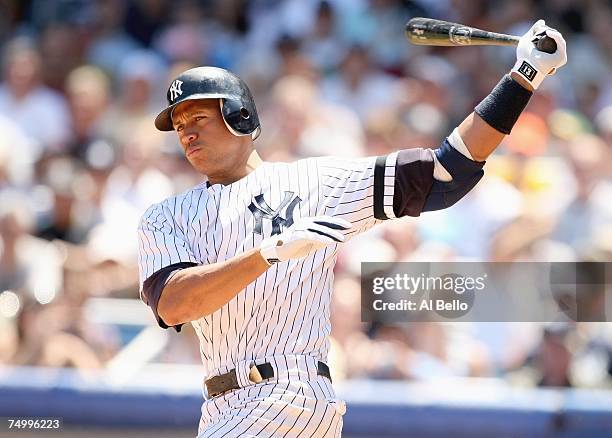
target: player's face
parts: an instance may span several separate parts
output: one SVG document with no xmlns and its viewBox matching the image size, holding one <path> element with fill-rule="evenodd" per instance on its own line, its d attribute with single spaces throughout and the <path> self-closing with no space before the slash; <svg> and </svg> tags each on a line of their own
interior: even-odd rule
<svg viewBox="0 0 612 438">
<path fill-rule="evenodd" d="M 240 166 L 244 167 L 252 148 L 250 137 L 241 137 L 233 135 L 226 126 L 222 118 L 219 99 L 204 99 L 187 101 L 178 105 L 173 112 L 172 117 L 173 126 L 178 136 L 186 157 L 190 163 L 195 169 L 213 179 L 222 181 L 231 180 L 232 175 L 239 172 Z"/>
</svg>

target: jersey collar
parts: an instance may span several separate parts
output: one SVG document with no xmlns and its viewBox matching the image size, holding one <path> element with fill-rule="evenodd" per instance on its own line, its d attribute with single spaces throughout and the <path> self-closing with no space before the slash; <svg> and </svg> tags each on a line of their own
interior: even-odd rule
<svg viewBox="0 0 612 438">
<path fill-rule="evenodd" d="M 231 183 L 226 185 L 218 183 L 216 184 L 211 184 L 208 180 L 204 183 L 207 189 L 219 187 L 222 190 L 229 187 L 236 185 L 244 181 L 249 182 L 254 178 L 256 173 L 265 167 L 269 163 L 264 161 L 257 167 L 248 174 L 242 178 Z"/>
</svg>

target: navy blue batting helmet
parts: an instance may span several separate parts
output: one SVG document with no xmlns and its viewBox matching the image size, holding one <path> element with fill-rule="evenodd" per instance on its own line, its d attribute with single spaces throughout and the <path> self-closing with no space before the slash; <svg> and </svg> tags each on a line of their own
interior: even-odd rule
<svg viewBox="0 0 612 438">
<path fill-rule="evenodd" d="M 158 114 L 155 120 L 155 126 L 162 131 L 173 131 L 171 116 L 174 109 L 179 103 L 189 100 L 204 99 L 221 99 L 221 112 L 226 124 L 232 133 L 236 135 L 250 135 L 255 139 L 260 133 L 260 124 L 254 101 L 250 91 L 245 82 L 230 71 L 215 67 L 196 67 L 188 70 L 180 74 L 170 85 L 167 92 L 168 107 Z"/>
</svg>

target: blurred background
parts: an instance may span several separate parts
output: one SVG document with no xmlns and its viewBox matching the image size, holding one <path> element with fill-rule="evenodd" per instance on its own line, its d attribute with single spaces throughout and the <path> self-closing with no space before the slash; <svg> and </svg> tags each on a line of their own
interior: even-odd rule
<svg viewBox="0 0 612 438">
<path fill-rule="evenodd" d="M 588 389 L 588 401 L 610 396 L 612 377 L 612 325 L 608 323 L 424 323 L 377 327 L 360 322 L 360 262 L 365 261 L 612 261 L 612 4 L 605 0 L 436 1 L 432 0 L 0 0 L 0 416 L 49 413 L 54 398 L 41 402 L 35 391 L 58 387 L 74 395 L 65 418 L 89 422 L 73 410 L 86 396 L 75 388 L 163 395 L 180 393 L 186 406 L 165 425 L 184 425 L 188 437 L 196 429 L 202 378 L 197 338 L 189 325 L 179 334 L 158 329 L 149 309 L 138 300 L 136 227 L 141 214 L 151 204 L 196 185 L 203 179 L 185 161 L 175 135 L 156 132 L 152 119 L 165 104 L 165 92 L 172 76 L 195 65 L 215 65 L 235 71 L 248 83 L 255 97 L 263 129 L 256 146 L 265 161 L 287 161 L 319 155 L 371 156 L 411 147 L 436 147 L 511 68 L 516 57 L 513 47 L 426 48 L 409 45 L 402 34 L 405 22 L 416 15 L 438 18 L 520 36 L 539 18 L 562 32 L 568 44 L 568 64 L 542 84 L 511 134 L 489 160 L 484 180 L 464 199 L 451 209 L 387 223 L 348 243 L 339 255 L 332 312 L 332 350 L 329 363 L 341 394 L 357 406 L 373 388 L 380 397 L 382 387 L 408 405 L 428 399 L 445 406 L 450 387 L 478 400 L 457 401 L 455 407 L 486 406 L 511 394 L 546 400 L 535 387 Z M 111 403 L 91 414 L 104 426 Z M 345 429 L 348 437 L 356 424 L 349 403 Z M 554 421 L 559 432 L 569 423 Z M 601 409 L 604 401 L 592 403 L 591 409 Z M 167 413 L 167 402 L 157 409 Z"/>
</svg>

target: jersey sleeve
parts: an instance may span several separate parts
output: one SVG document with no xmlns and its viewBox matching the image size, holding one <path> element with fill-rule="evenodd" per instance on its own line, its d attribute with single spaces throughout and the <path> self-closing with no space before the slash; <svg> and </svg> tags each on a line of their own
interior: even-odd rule
<svg viewBox="0 0 612 438">
<path fill-rule="evenodd" d="M 175 271 L 198 265 L 197 261 L 189 245 L 186 237 L 170 210 L 162 204 L 156 204 L 148 209 L 142 217 L 138 228 L 139 244 L 139 255 L 138 259 L 139 271 L 140 297 L 146 304 L 150 306 L 160 326 L 164 329 L 168 327 L 157 312 L 158 303 L 165 284 Z M 180 331 L 180 326 L 175 326 L 176 331 Z"/>
<path fill-rule="evenodd" d="M 394 190 L 393 181 L 395 173 L 394 162 L 398 154 L 392 154 L 385 157 L 370 157 L 359 159 L 348 159 L 329 157 L 316 158 L 319 178 L 319 193 L 321 197 L 321 208 L 317 214 L 339 217 L 351 222 L 354 228 L 344 235 L 351 237 L 367 230 L 382 220 L 381 212 L 394 218 L 393 209 L 393 196 Z"/>
<path fill-rule="evenodd" d="M 403 150 L 386 155 L 355 160 L 327 157 L 318 159 L 317 165 L 319 173 L 321 193 L 324 199 L 324 209 L 319 213 L 343 218 L 353 224 L 352 234 L 358 234 L 385 220 L 406 216 L 419 216 L 432 186 L 434 165 L 433 154 L 429 149 L 416 148 Z"/>
<path fill-rule="evenodd" d="M 184 233 L 173 216 L 169 208 L 161 204 L 156 204 L 148 209 L 142 217 L 138 228 L 139 244 L 139 262 L 140 282 L 141 286 L 147 278 L 159 270 L 170 265 L 183 262 L 198 263 Z"/>
</svg>

